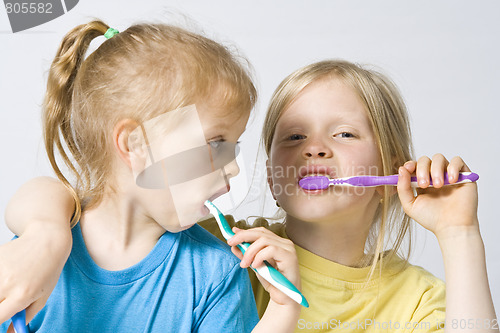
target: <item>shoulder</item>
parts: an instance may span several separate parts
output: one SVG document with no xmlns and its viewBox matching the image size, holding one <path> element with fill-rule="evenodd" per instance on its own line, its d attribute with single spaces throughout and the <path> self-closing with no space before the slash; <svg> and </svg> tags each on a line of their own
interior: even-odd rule
<svg viewBox="0 0 500 333">
<path fill-rule="evenodd" d="M 422 267 L 414 265 L 409 265 L 403 273 L 405 275 L 406 283 L 408 294 L 414 294 L 408 298 L 414 299 L 414 307 L 412 310 L 411 321 L 428 324 L 432 323 L 431 327 L 436 331 L 440 331 L 445 320 L 446 306 L 446 293 L 445 282 L 434 275 Z"/>
<path fill-rule="evenodd" d="M 430 290 L 432 289 L 436 291 L 445 289 L 445 285 L 444 281 L 434 275 L 422 267 L 414 265 L 408 263 L 405 267 L 401 273 L 404 278 L 407 282 L 420 287 L 426 290 Z"/>
<path fill-rule="evenodd" d="M 422 267 L 413 265 L 409 265 L 406 275 L 409 282 L 418 286 L 421 294 L 421 304 L 423 305 L 427 304 L 431 305 L 442 306 L 444 309 L 445 303 L 445 282 L 428 271 Z"/>
<path fill-rule="evenodd" d="M 221 275 L 225 275 L 233 271 L 235 266 L 239 266 L 240 261 L 231 251 L 229 246 L 198 225 L 194 225 L 194 226 L 182 232 L 180 236 L 179 250 L 183 255 L 188 256 L 188 260 L 192 263 L 193 268 L 200 266 L 200 270 L 204 272 Z"/>
<path fill-rule="evenodd" d="M 437 308 L 444 308 L 445 304 L 445 282 L 422 267 L 407 263 L 402 259 L 398 257 L 393 259 L 389 268 L 389 272 L 394 273 L 386 275 L 387 279 L 393 283 L 392 289 L 401 294 L 405 294 L 418 301 L 419 307 L 431 306 Z"/>
<path fill-rule="evenodd" d="M 229 246 L 217 238 L 199 225 L 195 225 L 190 228 L 182 232 L 181 239 L 182 237 L 184 244 L 182 245 L 191 247 L 195 251 L 209 251 L 214 253 L 220 256 L 234 256 L 231 252 Z"/>
<path fill-rule="evenodd" d="M 182 260 L 177 261 L 179 266 L 174 268 L 189 272 L 194 280 L 192 284 L 195 290 L 196 304 L 201 308 L 205 307 L 210 308 L 212 303 L 231 304 L 231 302 L 237 302 L 239 307 L 246 309 L 251 308 L 255 308 L 255 303 L 253 303 L 252 290 L 247 270 L 240 267 L 240 261 L 231 251 L 229 246 L 221 241 L 197 224 L 189 229 L 182 232 L 181 238 L 177 252 L 182 256 Z"/>
</svg>

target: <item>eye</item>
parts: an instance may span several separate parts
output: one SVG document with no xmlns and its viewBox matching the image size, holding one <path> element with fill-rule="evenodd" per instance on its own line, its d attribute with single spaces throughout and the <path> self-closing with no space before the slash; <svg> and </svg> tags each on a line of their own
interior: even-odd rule
<svg viewBox="0 0 500 333">
<path fill-rule="evenodd" d="M 304 135 L 297 134 L 293 134 L 288 137 L 288 140 L 294 141 L 298 140 L 302 140 L 306 138 L 305 137 Z"/>
<path fill-rule="evenodd" d="M 355 135 L 349 132 L 344 132 L 334 135 L 335 137 L 348 138 L 355 138 Z"/>
<path fill-rule="evenodd" d="M 213 140 L 208 142 L 208 146 L 209 144 L 210 148 L 215 149 L 219 148 L 222 143 L 222 142 L 226 141 L 222 139 L 216 139 L 218 140 Z"/>
</svg>

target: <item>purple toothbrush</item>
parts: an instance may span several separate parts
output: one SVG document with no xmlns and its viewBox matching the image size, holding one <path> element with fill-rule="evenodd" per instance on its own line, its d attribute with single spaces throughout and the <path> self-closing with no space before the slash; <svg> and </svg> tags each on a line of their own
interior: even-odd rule
<svg viewBox="0 0 500 333">
<path fill-rule="evenodd" d="M 325 189 L 332 185 L 341 185 L 365 187 L 372 187 L 384 185 L 397 185 L 398 179 L 398 175 L 390 175 L 388 176 L 357 176 L 331 179 L 327 176 L 311 176 L 302 178 L 299 182 L 299 186 L 307 190 L 316 190 Z M 460 173 L 457 182 L 450 184 L 448 180 L 448 176 L 446 172 L 444 174 L 444 185 L 452 185 L 470 182 L 474 182 L 479 179 L 479 175 L 471 172 L 464 172 Z M 417 177 L 411 177 L 411 185 L 418 188 Z M 429 186 L 432 186 L 432 180 L 431 178 Z"/>
</svg>

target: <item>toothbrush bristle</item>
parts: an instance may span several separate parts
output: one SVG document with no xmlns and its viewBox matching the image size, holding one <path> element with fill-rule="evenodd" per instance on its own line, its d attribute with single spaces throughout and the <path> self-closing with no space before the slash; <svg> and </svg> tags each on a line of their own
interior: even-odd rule
<svg viewBox="0 0 500 333">
<path fill-rule="evenodd" d="M 305 177 L 300 180 L 299 181 L 299 186 L 307 190 L 319 190 L 328 188 L 330 184 L 330 178 L 326 176 L 308 176 L 310 177 Z"/>
</svg>

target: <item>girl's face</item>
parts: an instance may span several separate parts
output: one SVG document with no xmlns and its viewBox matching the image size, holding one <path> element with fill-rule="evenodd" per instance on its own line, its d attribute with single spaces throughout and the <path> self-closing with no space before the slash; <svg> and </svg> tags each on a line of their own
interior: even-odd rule
<svg viewBox="0 0 500 333">
<path fill-rule="evenodd" d="M 320 222 L 327 222 L 334 217 L 350 217 L 357 214 L 374 210 L 381 197 L 374 188 L 363 188 L 332 186 L 324 190 L 307 191 L 298 186 L 299 180 L 308 175 L 326 175 L 332 178 L 337 178 L 358 175 L 375 175 L 382 174 L 382 166 L 378 148 L 371 124 L 364 106 L 353 89 L 337 79 L 324 79 L 309 84 L 283 113 L 278 121 L 271 148 L 268 164 L 268 177 L 273 195 L 287 215 L 303 221 Z"/>
<path fill-rule="evenodd" d="M 170 130 L 165 145 L 160 144 L 155 152 L 163 150 L 164 157 L 175 151 L 174 156 L 182 156 L 181 161 L 174 159 L 175 165 L 169 165 L 166 158 L 162 163 L 158 179 L 161 184 L 167 179 L 163 189 L 141 189 L 141 201 L 146 209 L 149 216 L 168 231 L 177 232 L 188 228 L 210 212 L 204 205 L 205 200 L 213 200 L 229 191 L 229 185 L 228 180 L 239 173 L 239 168 L 235 160 L 226 158 L 233 154 L 238 139 L 244 131 L 249 116 L 249 112 L 236 111 L 232 112 L 208 105 L 196 105 L 196 110 L 198 127 L 194 126 L 192 120 L 186 127 L 182 122 L 176 125 L 176 130 Z M 177 182 L 172 182 L 172 174 L 176 174 Z M 207 148 L 198 154 L 198 148 Z M 221 163 L 220 159 L 222 154 L 226 156 Z M 229 149 L 233 151 L 223 151 Z M 211 153 L 206 154 L 207 150 Z"/>
</svg>

